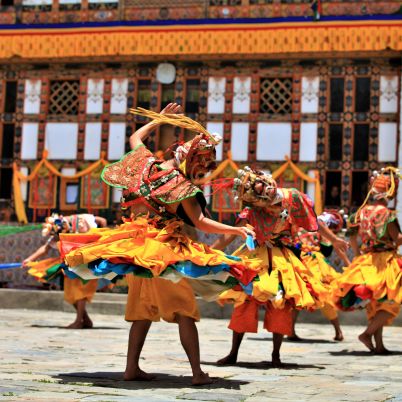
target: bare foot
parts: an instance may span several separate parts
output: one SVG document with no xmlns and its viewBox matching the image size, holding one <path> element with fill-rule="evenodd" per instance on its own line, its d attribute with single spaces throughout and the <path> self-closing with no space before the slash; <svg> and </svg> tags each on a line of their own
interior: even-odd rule
<svg viewBox="0 0 402 402">
<path fill-rule="evenodd" d="M 83 329 L 84 327 L 84 322 L 82 321 L 74 321 L 74 322 L 67 326 L 66 328 L 69 329 Z"/>
<path fill-rule="evenodd" d="M 340 342 L 344 340 L 344 337 L 342 332 L 338 332 L 340 333 L 336 333 L 335 337 L 333 338 L 335 341 L 339 341 Z"/>
<path fill-rule="evenodd" d="M 145 372 L 139 368 L 134 370 L 132 371 L 134 372 L 129 372 L 126 370 L 123 377 L 124 381 L 150 381 L 156 378 L 156 376 Z"/>
<path fill-rule="evenodd" d="M 359 335 L 358 338 L 369 350 L 373 352 L 375 348 L 372 342 L 371 336 L 365 333 L 363 333 Z"/>
<path fill-rule="evenodd" d="M 84 318 L 83 323 L 83 328 L 88 329 L 94 328 L 93 327 L 93 323 L 91 319 L 90 319 L 88 315 L 87 317 Z"/>
<path fill-rule="evenodd" d="M 279 353 L 277 354 L 272 353 L 272 367 L 277 368 L 283 367 L 283 365 L 280 359 L 280 357 Z"/>
<path fill-rule="evenodd" d="M 393 354 L 393 352 L 389 350 L 384 347 L 380 348 L 375 348 L 374 352 L 375 352 L 376 355 L 389 355 Z"/>
<path fill-rule="evenodd" d="M 209 377 L 208 373 L 206 373 L 202 372 L 198 374 L 193 376 L 192 381 L 192 385 L 195 386 L 211 384 L 214 381 Z"/>
<path fill-rule="evenodd" d="M 235 355 L 229 354 L 229 355 L 217 361 L 217 365 L 229 365 L 236 364 L 237 360 L 237 355 Z"/>
<path fill-rule="evenodd" d="M 289 336 L 287 336 L 287 340 L 291 342 L 300 342 L 304 340 L 301 338 L 296 334 Z"/>
</svg>

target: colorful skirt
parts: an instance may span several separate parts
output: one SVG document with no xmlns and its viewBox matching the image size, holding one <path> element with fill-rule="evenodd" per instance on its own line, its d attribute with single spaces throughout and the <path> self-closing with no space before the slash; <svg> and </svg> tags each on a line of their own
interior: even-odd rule
<svg viewBox="0 0 402 402">
<path fill-rule="evenodd" d="M 252 282 L 250 291 L 253 298 L 258 302 L 265 303 L 269 300 L 275 308 L 284 308 L 285 304 L 297 309 L 302 309 L 313 310 L 323 306 L 323 300 L 329 298 L 330 294 L 328 288 L 315 278 L 306 267 L 295 255 L 292 251 L 286 248 L 276 247 L 269 249 L 265 246 L 261 246 L 252 252 L 246 252 L 251 257 L 256 257 L 262 260 L 262 271 L 258 274 L 258 279 Z M 237 306 L 243 303 L 247 300 L 247 295 L 236 287 L 221 294 L 219 298 L 219 303 L 232 302 Z"/>
<path fill-rule="evenodd" d="M 227 255 L 206 245 L 192 240 L 183 232 L 183 222 L 176 220 L 172 220 L 163 222 L 158 219 L 149 219 L 142 216 L 133 221 L 125 223 L 114 229 L 94 229 L 85 234 L 60 234 L 61 250 L 68 268 L 65 273 L 70 277 L 80 277 L 87 280 L 103 277 L 109 279 L 117 275 L 133 274 L 137 276 L 148 278 L 159 277 L 177 282 L 184 277 L 190 279 L 204 282 L 205 286 L 199 286 L 198 293 L 208 300 L 216 299 L 217 295 L 224 290 L 239 284 L 245 289 L 256 278 L 262 262 L 257 259 L 242 258 Z"/>
<path fill-rule="evenodd" d="M 26 272 L 37 280 L 41 282 L 51 282 L 55 280 L 58 276 L 63 274 L 62 267 L 63 269 L 63 261 L 61 257 L 57 257 L 53 258 L 50 258 L 38 261 L 28 263 L 29 270 Z"/>
<path fill-rule="evenodd" d="M 383 301 L 394 302 L 400 304 L 402 300 L 402 283 L 401 256 L 397 255 L 396 251 L 386 251 L 382 252 L 371 252 L 355 257 L 350 266 L 345 268 L 344 272 L 340 277 L 336 279 L 334 289 L 335 300 L 334 301 L 337 307 L 346 311 L 364 307 L 372 301 L 382 302 Z"/>
</svg>

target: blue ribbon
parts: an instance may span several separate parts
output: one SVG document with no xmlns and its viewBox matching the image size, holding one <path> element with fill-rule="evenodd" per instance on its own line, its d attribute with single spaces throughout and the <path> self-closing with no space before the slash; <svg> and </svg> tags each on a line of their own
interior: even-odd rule
<svg viewBox="0 0 402 402">
<path fill-rule="evenodd" d="M 8 269 L 19 268 L 22 266 L 22 263 L 2 263 L 4 264 L 0 264 L 0 270 L 4 269 Z"/>
</svg>

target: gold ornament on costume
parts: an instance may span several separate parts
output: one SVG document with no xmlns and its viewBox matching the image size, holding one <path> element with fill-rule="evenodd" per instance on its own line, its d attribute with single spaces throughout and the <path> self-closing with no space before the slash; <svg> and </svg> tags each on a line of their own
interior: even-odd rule
<svg viewBox="0 0 402 402">
<path fill-rule="evenodd" d="M 277 195 L 277 184 L 272 175 L 259 171 L 252 170 L 250 167 L 246 166 L 243 171 L 241 168 L 238 172 L 238 178 L 234 178 L 233 192 L 235 200 L 239 199 L 247 203 L 254 203 L 261 200 L 266 201 L 270 204 L 274 201 Z"/>
</svg>

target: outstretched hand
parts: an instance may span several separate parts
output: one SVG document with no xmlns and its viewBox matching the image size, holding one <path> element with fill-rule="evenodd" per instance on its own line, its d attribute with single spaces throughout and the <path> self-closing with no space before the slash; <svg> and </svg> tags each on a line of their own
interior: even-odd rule
<svg viewBox="0 0 402 402">
<path fill-rule="evenodd" d="M 161 110 L 160 114 L 179 114 L 183 113 L 183 111 L 182 106 L 176 103 L 169 103 L 165 108 Z"/>
<path fill-rule="evenodd" d="M 247 225 L 245 226 L 236 227 L 236 228 L 238 231 L 238 235 L 240 235 L 243 239 L 247 239 L 247 235 L 251 235 L 254 240 L 256 238 L 256 234 L 253 227 L 251 225 Z"/>
<path fill-rule="evenodd" d="M 338 237 L 332 243 L 335 251 L 339 257 L 343 260 L 346 265 L 347 266 L 351 264 L 351 263 L 347 255 L 347 250 L 348 250 L 350 246 L 348 242 Z"/>
<path fill-rule="evenodd" d="M 338 237 L 332 243 L 335 250 L 337 250 L 343 253 L 346 253 L 350 246 L 348 242 Z"/>
</svg>

